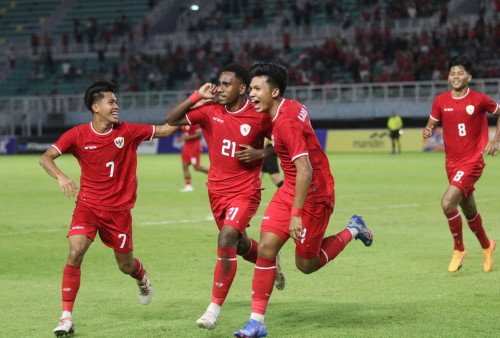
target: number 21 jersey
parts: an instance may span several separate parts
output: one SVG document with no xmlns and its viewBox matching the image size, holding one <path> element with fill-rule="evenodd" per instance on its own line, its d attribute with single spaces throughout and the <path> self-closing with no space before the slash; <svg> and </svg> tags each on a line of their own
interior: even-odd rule
<svg viewBox="0 0 500 338">
<path fill-rule="evenodd" d="M 236 193 L 251 189 L 260 189 L 259 177 L 262 166 L 262 160 L 247 163 L 239 161 L 234 152 L 244 149 L 239 146 L 245 144 L 257 149 L 263 149 L 264 137 L 271 138 L 272 122 L 268 115 L 256 112 L 252 103 L 248 99 L 240 110 L 233 112 L 227 110 L 225 106 L 215 102 L 211 102 L 191 110 L 186 116 L 189 124 L 201 124 L 208 149 L 210 164 L 207 187 L 213 191 L 229 193 Z"/>
</svg>

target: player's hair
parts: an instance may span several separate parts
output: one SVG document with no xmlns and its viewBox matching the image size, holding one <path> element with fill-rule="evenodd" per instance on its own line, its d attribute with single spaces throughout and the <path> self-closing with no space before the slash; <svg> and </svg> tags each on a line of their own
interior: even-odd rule
<svg viewBox="0 0 500 338">
<path fill-rule="evenodd" d="M 234 73 L 236 78 L 240 80 L 247 88 L 248 89 L 249 88 L 251 77 L 250 79 L 250 74 L 247 68 L 242 65 L 236 63 L 232 63 L 227 65 L 222 69 L 222 72 L 232 72 Z"/>
<path fill-rule="evenodd" d="M 85 93 L 84 100 L 86 106 L 93 114 L 92 106 L 95 102 L 100 100 L 104 98 L 103 92 L 111 92 L 116 95 L 118 90 L 117 86 L 113 83 L 108 81 L 98 81 L 93 84 L 89 87 L 87 89 Z"/>
<path fill-rule="evenodd" d="M 450 71 L 452 67 L 457 66 L 461 66 L 465 69 L 468 74 L 471 74 L 472 69 L 473 65 L 473 61 L 468 57 L 464 55 L 459 55 L 461 56 L 456 56 L 450 59 L 448 67 L 448 71 Z"/>
<path fill-rule="evenodd" d="M 283 66 L 278 64 L 266 62 L 261 62 L 255 64 L 250 67 L 250 73 L 252 78 L 258 76 L 267 76 L 267 82 L 273 89 L 278 88 L 280 92 L 280 97 L 283 97 L 286 88 L 288 83 L 288 74 L 287 69 Z"/>
</svg>

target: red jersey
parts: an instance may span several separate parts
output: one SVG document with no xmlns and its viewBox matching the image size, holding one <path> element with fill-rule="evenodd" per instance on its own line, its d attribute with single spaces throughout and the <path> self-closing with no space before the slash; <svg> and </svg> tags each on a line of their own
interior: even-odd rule
<svg viewBox="0 0 500 338">
<path fill-rule="evenodd" d="M 183 149 L 184 151 L 184 148 L 190 150 L 197 150 L 201 152 L 202 150 L 201 142 L 200 137 L 196 138 L 187 140 L 184 140 L 184 144 Z M 181 127 L 182 129 L 183 134 L 188 136 L 195 135 L 196 133 L 201 131 L 201 127 L 198 125 L 187 125 Z"/>
<path fill-rule="evenodd" d="M 461 97 L 453 97 L 450 90 L 441 94 L 436 97 L 433 104 L 430 118 L 437 121 L 442 120 L 443 134 L 446 156 L 446 165 L 468 164 L 478 162 L 485 163 L 482 154 L 488 142 L 488 126 L 486 113 L 494 113 L 498 107 L 497 103 L 484 94 L 468 89 L 467 93 Z"/>
<path fill-rule="evenodd" d="M 88 124 L 76 126 L 63 134 L 57 142 L 52 145 L 60 154 L 71 153 L 76 157 L 81 167 L 80 190 L 78 195 L 77 202 L 103 210 L 120 211 L 131 209 L 135 205 L 137 185 L 136 169 L 137 165 L 137 148 L 142 141 L 153 139 L 155 132 L 155 126 L 122 122 L 115 125 L 107 133 L 100 133 L 96 131 L 91 122 Z"/>
<path fill-rule="evenodd" d="M 185 117 L 191 125 L 197 123 L 201 125 L 208 148 L 210 164 L 207 187 L 213 191 L 229 193 L 239 193 L 249 188 L 260 189 L 260 181 L 259 177 L 263 160 L 246 163 L 241 161 L 235 156 L 235 152 L 241 150 L 240 144 L 246 144 L 258 149 L 262 149 L 265 137 L 270 137 L 272 124 L 268 114 L 257 113 L 252 103 L 247 99 L 245 104 L 240 110 L 233 112 L 227 110 L 225 106 L 215 102 L 211 102 L 191 110 Z"/>
<path fill-rule="evenodd" d="M 311 183 L 307 198 L 312 202 L 326 202 L 333 206 L 334 200 L 334 180 L 330 170 L 329 162 L 326 155 L 323 151 L 311 125 L 307 111 L 303 105 L 296 101 L 283 99 L 279 106 L 276 114 L 273 119 L 273 132 L 274 148 L 280 159 L 282 169 L 285 177 L 283 186 L 280 188 L 289 195 L 292 200 L 295 195 L 295 184 L 297 171 L 293 161 L 302 156 L 308 156 L 313 170 Z"/>
</svg>

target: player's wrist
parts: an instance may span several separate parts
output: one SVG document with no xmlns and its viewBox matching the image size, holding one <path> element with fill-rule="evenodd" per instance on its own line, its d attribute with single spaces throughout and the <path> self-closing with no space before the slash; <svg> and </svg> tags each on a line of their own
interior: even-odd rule
<svg viewBox="0 0 500 338">
<path fill-rule="evenodd" d="M 302 211 L 302 209 L 300 208 L 292 207 L 291 210 L 291 216 L 300 217 L 301 217 Z"/>
<path fill-rule="evenodd" d="M 189 97 L 189 100 L 195 104 L 196 103 L 200 101 L 201 100 L 202 100 L 201 96 L 200 96 L 198 91 L 194 91 Z"/>
</svg>

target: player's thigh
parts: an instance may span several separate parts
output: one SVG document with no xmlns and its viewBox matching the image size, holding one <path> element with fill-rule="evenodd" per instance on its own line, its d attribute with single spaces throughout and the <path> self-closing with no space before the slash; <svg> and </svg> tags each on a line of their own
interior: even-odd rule
<svg viewBox="0 0 500 338">
<path fill-rule="evenodd" d="M 132 218 L 130 210 L 124 211 L 101 211 L 101 223 L 99 227 L 99 236 L 104 244 L 119 253 L 127 253 L 133 251 L 132 224 Z"/>
<path fill-rule="evenodd" d="M 472 164 L 457 166 L 446 166 L 447 175 L 450 184 L 460 189 L 464 197 L 467 197 L 471 195 L 475 189 L 475 184 L 481 176 L 484 168 L 484 164 L 479 163 L 477 164 Z"/>
<path fill-rule="evenodd" d="M 301 218 L 302 218 L 303 237 L 300 241 L 295 240 L 296 246 L 296 256 L 306 259 L 313 259 L 319 256 L 321 246 L 329 221 L 331 215 L 334 209 L 323 203 L 310 203 L 306 202 L 303 209 Z"/>
<path fill-rule="evenodd" d="M 241 233 L 248 227 L 251 219 L 257 211 L 260 203 L 260 190 L 254 190 L 247 193 L 232 195 L 226 195 L 209 192 L 209 197 L 213 214 L 220 231 L 223 225 L 227 225 L 236 228 Z"/>
<path fill-rule="evenodd" d="M 94 240 L 97 232 L 98 228 L 99 221 L 94 209 L 78 203 L 75 207 L 69 231 L 67 237 L 69 238 L 78 235 L 83 235 L 87 237 L 92 241 Z M 73 245 L 77 245 L 76 243 Z"/>
</svg>

